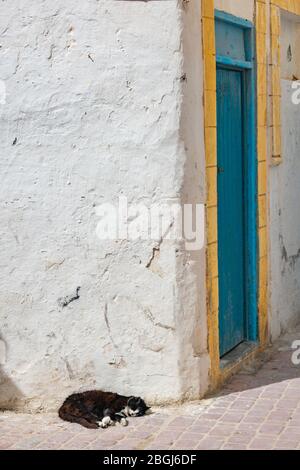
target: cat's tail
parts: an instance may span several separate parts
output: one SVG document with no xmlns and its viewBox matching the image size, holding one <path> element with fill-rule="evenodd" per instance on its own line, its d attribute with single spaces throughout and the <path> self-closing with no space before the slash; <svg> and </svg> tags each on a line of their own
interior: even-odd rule
<svg viewBox="0 0 300 470">
<path fill-rule="evenodd" d="M 75 423 L 77 423 L 89 429 L 95 429 L 99 428 L 99 424 L 94 421 L 90 421 L 85 417 L 76 416 L 69 413 L 62 407 L 61 406 L 58 413 L 60 418 L 63 420 Z"/>
</svg>

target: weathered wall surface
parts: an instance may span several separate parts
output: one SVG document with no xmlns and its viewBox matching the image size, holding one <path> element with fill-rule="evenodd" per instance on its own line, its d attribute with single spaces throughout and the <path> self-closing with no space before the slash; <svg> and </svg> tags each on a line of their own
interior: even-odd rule
<svg viewBox="0 0 300 470">
<path fill-rule="evenodd" d="M 79 4 L 73 0 L 34 1 L 13 0 L 2 2 L 0 20 L 0 93 L 5 83 L 6 103 L 0 94 L 1 209 L 0 215 L 2 248 L 0 286 L 0 406 L 34 409 L 54 409 L 65 396 L 73 391 L 97 387 L 129 394 L 140 394 L 154 403 L 202 396 L 208 388 L 210 363 L 207 348 L 205 250 L 187 251 L 183 243 L 167 240 L 100 240 L 97 236 L 97 207 L 104 202 L 117 205 L 119 196 L 127 197 L 129 205 L 139 203 L 147 205 L 169 201 L 181 203 L 204 203 L 206 196 L 203 126 L 203 81 L 200 1 L 144 1 L 87 0 Z M 291 102 L 291 82 L 300 75 L 299 26 L 287 14 L 282 24 L 282 82 L 283 164 L 269 170 L 270 212 L 270 329 L 273 338 L 299 319 L 300 305 L 300 226 L 298 214 L 299 195 L 299 108 Z M 254 18 L 254 1 L 215 0 L 216 8 L 250 20 Z M 205 229 L 203 219 L 199 232 Z"/>
<path fill-rule="evenodd" d="M 300 190 L 299 182 L 300 178 L 300 160 L 299 156 L 300 134 L 300 106 L 293 103 L 292 96 L 295 91 L 292 87 L 293 80 L 300 71 L 300 66 L 298 46 L 300 38 L 300 29 L 298 24 L 288 16 L 283 15 L 282 20 L 281 59 L 281 82 L 282 98 L 281 102 L 282 124 L 282 165 L 270 169 L 269 176 L 270 205 L 270 330 L 272 339 L 276 339 L 285 329 L 300 321 L 300 221 L 299 212 Z"/>
<path fill-rule="evenodd" d="M 298 17 L 294 15 L 282 12 L 281 17 L 281 77 L 284 79 L 291 80 L 300 79 L 300 52 L 299 48 L 300 32 L 300 21 Z"/>
<path fill-rule="evenodd" d="M 233 15 L 253 21 L 254 15 L 254 8 L 255 0 L 245 0 L 241 1 L 231 0 L 215 0 L 215 8 L 224 11 Z"/>
<path fill-rule="evenodd" d="M 52 409 L 71 391 L 99 387 L 129 394 L 140 394 L 153 401 L 173 400 L 186 396 L 195 398 L 206 387 L 208 364 L 206 348 L 204 304 L 197 287 L 205 288 L 203 253 L 191 257 L 172 241 L 163 241 L 160 245 L 152 241 L 100 241 L 95 234 L 99 217 L 94 209 L 103 202 L 117 203 L 119 195 L 127 196 L 129 204 L 140 202 L 149 204 L 167 199 L 182 200 L 192 191 L 192 198 L 204 197 L 201 168 L 186 162 L 190 155 L 199 162 L 203 131 L 201 117 L 201 69 L 194 64 L 201 58 L 200 1 L 181 16 L 181 2 L 77 1 L 12 0 L 2 3 L 0 16 L 1 60 L 0 78 L 6 84 L 7 98 L 0 115 L 1 183 L 1 221 L 0 334 L 7 350 L 0 374 L 0 405 Z M 194 106 L 195 98 L 198 110 L 191 128 L 184 128 L 181 118 L 183 103 L 187 111 Z M 183 47 L 188 48 L 193 65 L 186 63 L 192 78 L 183 78 Z M 185 23 L 192 10 L 195 14 L 189 37 Z M 61 299 L 70 300 L 78 288 L 78 297 L 63 308 Z M 196 94 L 190 94 L 195 81 L 199 83 Z M 197 189 L 189 187 L 198 179 Z M 190 40 L 191 35 L 197 44 L 196 49 Z"/>
<path fill-rule="evenodd" d="M 204 135 L 203 96 L 203 72 L 202 49 L 201 12 L 201 1 L 192 1 L 187 4 L 183 11 L 182 49 L 183 55 L 183 67 L 185 80 L 183 82 L 182 110 L 180 126 L 181 141 L 184 142 L 185 157 L 181 195 L 181 204 L 193 204 L 206 203 L 205 163 Z M 202 396 L 207 390 L 209 383 L 209 377 L 210 361 L 208 353 L 207 338 L 206 283 L 206 250 L 204 246 L 201 250 L 191 251 L 181 250 L 181 256 L 177 256 L 177 275 L 180 303 L 177 307 L 178 311 L 178 316 L 181 320 L 182 330 L 180 337 L 180 360 L 179 364 L 181 381 L 181 386 L 186 397 L 197 396 L 194 391 L 197 390 L 198 396 Z M 203 239 L 205 235 L 205 228 L 203 222 Z M 195 371 L 192 375 L 191 370 Z"/>
</svg>

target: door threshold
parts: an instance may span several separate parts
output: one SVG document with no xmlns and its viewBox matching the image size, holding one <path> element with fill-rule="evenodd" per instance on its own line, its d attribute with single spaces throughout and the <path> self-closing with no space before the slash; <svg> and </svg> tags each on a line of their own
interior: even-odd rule
<svg viewBox="0 0 300 470">
<path fill-rule="evenodd" d="M 237 346 L 229 352 L 224 355 L 220 360 L 220 368 L 223 369 L 234 366 L 240 362 L 244 359 L 257 348 L 258 344 L 257 342 L 248 341 L 244 341 Z"/>
</svg>

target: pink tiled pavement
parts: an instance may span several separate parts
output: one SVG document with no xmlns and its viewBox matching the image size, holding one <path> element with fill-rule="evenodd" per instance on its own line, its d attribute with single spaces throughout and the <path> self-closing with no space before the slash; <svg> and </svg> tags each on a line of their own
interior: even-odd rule
<svg viewBox="0 0 300 470">
<path fill-rule="evenodd" d="M 300 332 L 285 336 L 267 355 L 262 356 L 256 368 L 251 368 L 238 374 L 214 397 L 175 408 L 157 408 L 153 414 L 142 418 L 131 418 L 128 427 L 115 426 L 104 430 L 88 430 L 77 425 L 63 422 L 54 414 L 38 414 L 34 415 L 6 412 L 0 414 L 0 449 L 151 449 L 155 450 L 176 449 L 300 449 L 300 366 L 293 365 L 291 360 L 292 352 L 291 346 L 293 339 L 300 339 Z"/>
</svg>

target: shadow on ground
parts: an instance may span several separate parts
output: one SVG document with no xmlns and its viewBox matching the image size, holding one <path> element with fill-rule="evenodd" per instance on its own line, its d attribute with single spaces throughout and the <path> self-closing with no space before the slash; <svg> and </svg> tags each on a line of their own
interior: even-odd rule
<svg viewBox="0 0 300 470">
<path fill-rule="evenodd" d="M 221 391 L 213 396 L 225 396 L 233 393 L 267 386 L 273 384 L 277 384 L 294 379 L 300 378 L 300 364 L 293 364 L 293 357 L 297 351 L 292 347 L 295 340 L 300 340 L 300 325 L 287 333 L 278 340 L 269 348 L 264 352 L 260 354 L 253 364 L 246 366 L 236 375 L 230 378 Z M 300 359 L 299 345 L 298 347 L 298 358 Z"/>
</svg>

